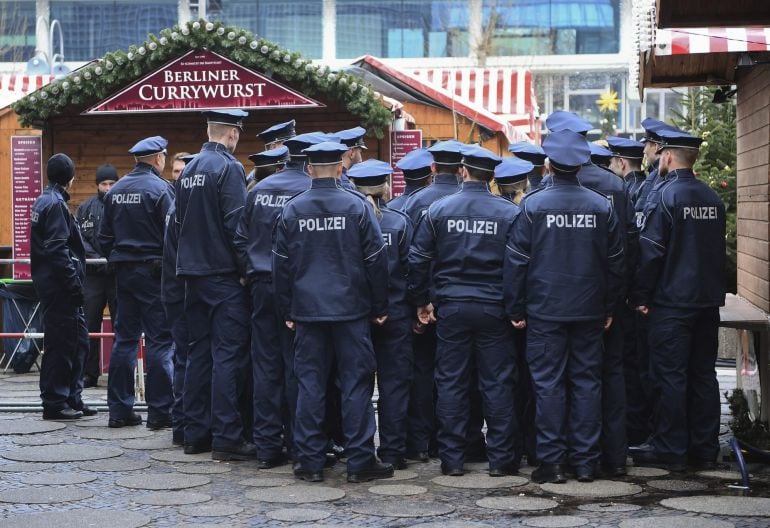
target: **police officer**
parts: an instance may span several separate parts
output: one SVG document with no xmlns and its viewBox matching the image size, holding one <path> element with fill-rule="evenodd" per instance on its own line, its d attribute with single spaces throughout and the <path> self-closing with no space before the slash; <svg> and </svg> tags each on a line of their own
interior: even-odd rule
<svg viewBox="0 0 770 528">
<path fill-rule="evenodd" d="M 330 134 L 329 141 L 337 141 L 349 147 L 348 151 L 343 157 L 343 172 L 340 180 L 345 188 L 354 189 L 352 182 L 348 179 L 347 172 L 353 166 L 362 161 L 362 150 L 368 150 L 365 144 L 364 137 L 366 130 L 361 126 L 343 130 Z"/>
<path fill-rule="evenodd" d="M 532 163 L 516 157 L 502 158 L 501 163 L 496 166 L 494 172 L 494 178 L 501 196 L 518 206 L 526 193 L 528 182 L 528 177 L 534 168 Z"/>
<path fill-rule="evenodd" d="M 84 307 L 88 331 L 92 333 L 101 333 L 104 308 L 109 305 L 110 316 L 113 326 L 116 312 L 115 291 L 115 276 L 108 266 L 103 264 L 86 264 L 86 279 L 84 287 L 85 306 Z M 105 164 L 96 169 L 97 193 L 79 205 L 76 216 L 81 229 L 87 259 L 104 258 L 98 251 L 97 231 L 100 225 L 104 209 L 104 197 L 118 178 L 116 169 L 111 164 Z M 89 350 L 84 369 L 84 388 L 96 387 L 100 373 L 100 358 L 101 340 L 89 340 Z"/>
<path fill-rule="evenodd" d="M 433 180 L 431 184 L 411 194 L 406 201 L 402 210 L 409 216 L 415 226 L 422 215 L 432 203 L 439 199 L 459 191 L 459 173 L 461 169 L 461 157 L 460 150 L 465 145 L 455 140 L 439 141 L 429 148 L 428 152 L 433 156 Z"/>
<path fill-rule="evenodd" d="M 387 282 L 382 280 L 388 273 L 385 245 L 374 213 L 365 200 L 341 187 L 342 157 L 349 147 L 335 142 L 323 142 L 306 149 L 312 181 L 310 189 L 288 202 L 276 224 L 273 271 L 277 304 L 287 326 L 296 330 L 294 369 L 299 384 L 295 424 L 295 443 L 297 454 L 294 472 L 296 478 L 315 482 L 322 481 L 326 442 L 323 432 L 326 387 L 332 362 L 336 359 L 342 399 L 342 410 L 348 482 L 360 482 L 393 476 L 393 465 L 376 462 L 373 439 L 375 424 L 372 402 L 375 362 L 370 336 L 370 320 L 382 325 L 387 320 L 388 300 Z"/>
<path fill-rule="evenodd" d="M 532 190 L 540 187 L 543 177 L 547 174 L 545 164 L 546 156 L 541 147 L 526 141 L 523 141 L 509 145 L 508 150 L 516 157 L 529 162 L 533 164 L 533 168 L 531 172 L 528 176 L 529 185 Z"/>
<path fill-rule="evenodd" d="M 695 470 L 714 467 L 719 450 L 718 436 L 720 419 L 719 389 L 715 368 L 718 344 L 719 306 L 724 305 L 725 229 L 725 207 L 717 194 L 695 176 L 692 169 L 698 155 L 701 139 L 681 131 L 659 130 L 659 176 L 667 181 L 646 218 L 640 239 L 640 259 L 633 299 L 638 311 L 650 318 L 650 327 L 656 330 L 649 335 L 651 369 L 659 393 L 654 414 L 654 429 L 650 443 L 633 453 L 635 463 L 643 465 L 664 465 L 673 471 L 684 471 L 688 460 Z"/>
<path fill-rule="evenodd" d="M 635 204 L 640 187 L 646 177 L 641 165 L 644 154 L 645 145 L 643 143 L 630 139 L 614 136 L 607 136 L 608 145 L 613 154 L 609 167 L 615 174 L 624 180 L 627 193 L 632 204 Z"/>
<path fill-rule="evenodd" d="M 285 165 L 290 159 L 288 147 L 283 145 L 268 150 L 250 155 L 249 159 L 254 165 L 252 173 L 252 178 L 249 184 L 248 190 L 265 178 L 283 169 Z"/>
<path fill-rule="evenodd" d="M 257 134 L 257 138 L 263 141 L 265 145 L 265 152 L 282 146 L 285 141 L 296 136 L 295 126 L 296 124 L 295 119 L 274 125 Z M 255 179 L 256 168 L 251 170 L 247 177 L 247 184 L 252 186 Z"/>
<path fill-rule="evenodd" d="M 238 409 L 239 379 L 248 364 L 249 326 L 248 295 L 241 282 L 246 273 L 241 268 L 234 249 L 235 230 L 245 204 L 246 186 L 243 166 L 233 157 L 243 126 L 243 119 L 249 114 L 240 110 L 206 111 L 208 141 L 188 166 L 176 184 L 176 212 L 178 227 L 177 275 L 184 278 L 186 290 L 185 307 L 190 345 L 185 383 L 184 412 L 187 421 L 184 429 L 185 453 L 191 454 L 211 451 L 214 460 L 243 460 L 255 458 L 254 445 L 244 440 L 244 428 Z"/>
<path fill-rule="evenodd" d="M 472 371 L 475 364 L 483 402 L 483 416 L 487 424 L 486 442 L 490 477 L 516 474 L 518 467 L 514 451 L 515 414 L 511 412 L 513 405 L 513 387 L 516 374 L 512 330 L 507 322 L 503 305 L 502 271 L 507 232 L 519 208 L 510 202 L 489 192 L 488 185 L 501 158 L 479 146 L 467 146 L 462 149 L 463 183 L 460 192 L 432 204 L 418 225 L 409 257 L 411 294 L 419 305 L 418 316 L 424 325 L 436 319 L 438 343 L 436 356 L 435 379 L 438 397 L 436 411 L 439 422 L 438 440 L 442 474 L 456 476 L 463 475 L 471 411 L 469 390 L 473 381 Z M 430 294 L 431 274 L 435 293 Z"/>
<path fill-rule="evenodd" d="M 191 154 L 187 152 L 179 152 L 173 156 L 171 171 L 171 183 L 179 179 L 184 168 L 191 158 Z"/>
<path fill-rule="evenodd" d="M 409 196 L 431 183 L 431 178 L 433 171 L 433 156 L 426 149 L 421 148 L 411 151 L 395 164 L 402 171 L 405 182 L 405 188 L 403 194 L 397 197 L 391 199 L 388 203 L 388 208 L 395 210 L 402 210 Z"/>
<path fill-rule="evenodd" d="M 590 142 L 589 145 L 591 152 L 591 163 L 602 168 L 609 170 L 609 165 L 613 157 L 612 151 L 597 142 Z"/>
<path fill-rule="evenodd" d="M 623 245 L 622 235 L 610 200 L 597 192 L 579 185 L 577 173 L 590 158 L 590 150 L 583 135 L 569 130 L 550 133 L 542 145 L 550 160 L 552 184 L 526 197 L 512 228 L 507 247 L 503 282 L 508 316 L 516 328 L 527 328 L 527 356 L 536 396 L 537 456 L 542 465 L 531 476 L 535 482 L 565 483 L 565 463 L 573 465 L 578 481 L 592 481 L 600 453 L 601 415 L 602 334 L 612 323 L 612 316 L 624 278 Z"/>
<path fill-rule="evenodd" d="M 644 154 L 648 164 L 648 176 L 639 188 L 637 199 L 635 206 L 637 213 L 643 213 L 647 200 L 648 195 L 659 181 L 658 165 L 659 159 L 658 147 L 662 142 L 659 132 L 663 130 L 677 131 L 677 128 L 656 119 L 651 118 L 647 118 L 642 121 L 642 125 L 645 130 L 645 135 L 642 139 L 645 145 Z M 637 218 L 640 228 L 642 214 L 637 214 Z"/>
<path fill-rule="evenodd" d="M 393 170 L 390 164 L 377 160 L 367 160 L 351 168 L 348 174 L 354 183 L 357 191 L 366 196 L 375 211 L 386 246 L 388 261 L 388 281 L 389 287 L 388 320 L 382 325 L 371 324 L 372 340 L 377 362 L 378 406 L 378 431 L 380 443 L 377 453 L 381 461 L 392 465 L 397 469 L 406 469 L 406 447 L 408 402 L 413 373 L 412 322 L 414 310 L 407 300 L 408 255 L 412 237 L 411 220 L 403 213 L 391 209 L 385 205 L 389 192 L 387 181 Z"/>
<path fill-rule="evenodd" d="M 59 153 L 48 159 L 46 171 L 49 185 L 31 207 L 31 268 L 33 285 L 40 300 L 43 317 L 45 354 L 43 356 L 40 374 L 40 388 L 43 407 L 43 419 L 70 420 L 97 413 L 83 404 L 81 397 L 83 387 L 82 370 L 88 348 L 88 333 L 83 312 L 84 296 L 83 292 L 85 251 L 79 227 L 66 204 L 69 199 L 68 191 L 75 177 L 75 169 L 72 160 L 64 154 Z"/>
<path fill-rule="evenodd" d="M 146 398 L 148 407 L 147 428 L 160 429 L 171 426 L 173 352 L 172 347 L 173 342 L 160 299 L 161 273 L 166 215 L 173 202 L 173 190 L 161 176 L 165 166 L 167 141 L 158 135 L 138 141 L 129 151 L 136 159 L 136 167 L 117 182 L 105 197 L 104 214 L 98 236 L 99 245 L 111 265 L 115 265 L 117 302 L 120 307 L 115 326 L 115 338 L 110 359 L 108 385 L 109 426 L 116 428 L 141 424 L 142 417 L 133 411 L 135 396 L 134 373 L 141 334 L 145 333 L 147 370 Z"/>
</svg>

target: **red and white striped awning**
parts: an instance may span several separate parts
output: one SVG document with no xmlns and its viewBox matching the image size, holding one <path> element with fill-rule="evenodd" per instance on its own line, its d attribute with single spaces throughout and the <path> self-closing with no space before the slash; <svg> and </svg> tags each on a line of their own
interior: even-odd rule
<svg viewBox="0 0 770 528">
<path fill-rule="evenodd" d="M 52 75 L 39 75 L 7 74 L 0 74 L 0 108 L 7 106 L 20 99 L 28 94 L 41 88 L 51 82 L 55 77 Z"/>
<path fill-rule="evenodd" d="M 655 33 L 655 55 L 658 56 L 715 53 L 763 52 L 770 51 L 770 28 L 753 27 L 713 28 L 685 28 L 657 29 Z"/>
</svg>

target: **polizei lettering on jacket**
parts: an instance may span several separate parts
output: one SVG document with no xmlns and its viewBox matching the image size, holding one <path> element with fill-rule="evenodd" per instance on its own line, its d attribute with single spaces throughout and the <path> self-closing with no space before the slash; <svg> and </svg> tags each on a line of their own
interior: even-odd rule
<svg viewBox="0 0 770 528">
<path fill-rule="evenodd" d="M 462 233 L 488 235 L 496 235 L 498 232 L 498 224 L 496 221 L 463 219 L 447 219 L 447 233 Z"/>
<path fill-rule="evenodd" d="M 181 183 L 182 188 L 186 189 L 190 189 L 194 187 L 201 187 L 205 186 L 205 174 L 194 174 L 194 175 L 187 177 L 182 178 Z"/>
<path fill-rule="evenodd" d="M 291 196 L 285 195 L 257 194 L 256 193 L 254 205 L 260 205 L 266 207 L 284 207 Z"/>
<path fill-rule="evenodd" d="M 332 216 L 330 217 L 308 218 L 299 219 L 299 228 L 300 232 L 307 231 L 313 231 L 317 232 L 321 231 L 344 230 L 346 229 L 346 216 Z"/>
<path fill-rule="evenodd" d="M 112 204 L 141 204 L 142 201 L 140 193 L 119 193 L 112 196 Z"/>
<path fill-rule="evenodd" d="M 547 229 L 554 226 L 558 228 L 597 228 L 596 214 L 548 214 L 546 218 Z"/>
<path fill-rule="evenodd" d="M 391 246 L 392 244 L 392 234 L 387 232 L 382 232 L 384 242 L 387 246 Z"/>
<path fill-rule="evenodd" d="M 700 220 L 717 220 L 718 216 L 717 207 L 713 206 L 701 206 L 697 207 L 693 206 L 694 207 L 683 207 L 683 220 L 691 219 Z"/>
</svg>

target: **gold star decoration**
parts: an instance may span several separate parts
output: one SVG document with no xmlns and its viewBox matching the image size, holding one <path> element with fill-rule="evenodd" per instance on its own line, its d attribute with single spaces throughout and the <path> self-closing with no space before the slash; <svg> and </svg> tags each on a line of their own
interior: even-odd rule
<svg viewBox="0 0 770 528">
<path fill-rule="evenodd" d="M 620 102 L 618 95 L 616 91 L 611 90 L 600 94 L 599 98 L 595 101 L 599 106 L 600 111 L 603 112 L 609 111 L 614 112 L 618 111 L 618 106 Z"/>
</svg>

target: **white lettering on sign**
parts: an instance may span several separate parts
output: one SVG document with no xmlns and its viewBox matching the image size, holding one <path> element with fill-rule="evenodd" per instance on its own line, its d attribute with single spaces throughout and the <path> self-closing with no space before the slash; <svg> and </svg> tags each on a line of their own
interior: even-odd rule
<svg viewBox="0 0 770 528">
<path fill-rule="evenodd" d="M 291 196 L 283 195 L 277 195 L 279 196 L 268 194 L 256 194 L 255 199 L 254 205 L 259 205 L 267 207 L 284 207 Z"/>
<path fill-rule="evenodd" d="M 141 204 L 142 202 L 140 193 L 119 193 L 112 196 L 112 204 L 124 205 L 131 204 Z"/>
<path fill-rule="evenodd" d="M 237 70 L 231 69 L 229 70 L 212 70 L 190 71 L 180 71 L 176 72 L 168 71 L 164 71 L 164 80 L 168 83 L 201 82 L 224 81 L 240 81 Z"/>
<path fill-rule="evenodd" d="M 460 233 L 476 234 L 487 235 L 496 235 L 498 232 L 498 224 L 496 221 L 480 220 L 458 219 L 449 219 L 447 222 L 447 230 L 449 234 L 453 232 Z"/>
<path fill-rule="evenodd" d="M 687 220 L 688 218 L 698 220 L 715 220 L 718 218 L 717 207 L 713 206 L 701 206 L 697 207 L 683 207 L 683 220 Z"/>
<path fill-rule="evenodd" d="M 546 216 L 547 228 L 551 228 L 554 224 L 557 228 L 596 228 L 597 223 L 595 214 L 549 214 Z"/>
<path fill-rule="evenodd" d="M 148 84 L 142 85 L 138 92 L 140 98 L 145 101 L 168 100 L 183 100 L 211 98 L 241 98 L 262 97 L 265 83 L 220 84 L 207 85 L 155 86 Z M 174 73 L 194 73 L 192 72 L 176 72 Z M 174 72 L 165 72 L 169 75 Z"/>
<path fill-rule="evenodd" d="M 393 245 L 392 244 L 392 234 L 390 233 L 384 232 L 382 233 L 383 237 L 384 243 L 389 246 Z"/>
<path fill-rule="evenodd" d="M 346 217 L 342 216 L 335 216 L 331 217 L 325 217 L 315 218 L 299 219 L 299 228 L 300 232 L 307 231 L 321 231 L 342 230 L 346 230 Z"/>
<path fill-rule="evenodd" d="M 186 189 L 190 189 L 194 187 L 201 187 L 205 186 L 205 174 L 194 174 L 194 175 L 182 178 L 181 183 L 182 188 Z"/>
</svg>

